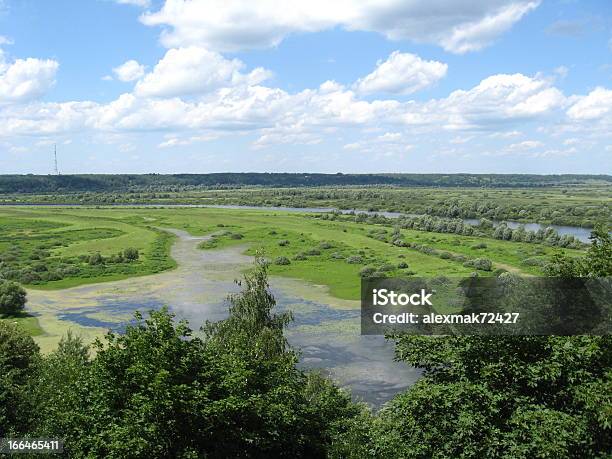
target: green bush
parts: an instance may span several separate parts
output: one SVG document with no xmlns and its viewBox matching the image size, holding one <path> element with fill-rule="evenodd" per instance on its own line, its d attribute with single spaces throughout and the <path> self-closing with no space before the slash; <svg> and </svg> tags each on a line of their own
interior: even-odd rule
<svg viewBox="0 0 612 459">
<path fill-rule="evenodd" d="M 275 264 L 278 265 L 287 265 L 291 264 L 290 260 L 287 257 L 283 256 L 278 256 L 274 261 Z"/>
<path fill-rule="evenodd" d="M 0 280 L 0 315 L 14 315 L 19 313 L 24 310 L 27 299 L 26 292 L 18 283 L 10 281 Z"/>
<path fill-rule="evenodd" d="M 140 255 L 138 249 L 131 247 L 130 248 L 126 248 L 123 252 L 123 257 L 126 261 L 130 262 L 138 260 Z"/>
<path fill-rule="evenodd" d="M 346 262 L 350 264 L 362 264 L 364 261 L 363 257 L 357 255 L 353 255 L 346 258 Z"/>
</svg>

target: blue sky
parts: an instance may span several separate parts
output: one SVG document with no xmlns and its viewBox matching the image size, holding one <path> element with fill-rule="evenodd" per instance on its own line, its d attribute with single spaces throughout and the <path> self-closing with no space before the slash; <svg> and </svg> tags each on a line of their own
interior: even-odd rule
<svg viewBox="0 0 612 459">
<path fill-rule="evenodd" d="M 533 0 L 336 0 L 296 0 L 292 2 L 228 0 L 0 0 L 0 173 L 51 173 L 53 144 L 57 144 L 62 173 L 222 172 L 231 171 L 558 173 L 612 173 L 612 5 L 609 1 Z"/>
</svg>

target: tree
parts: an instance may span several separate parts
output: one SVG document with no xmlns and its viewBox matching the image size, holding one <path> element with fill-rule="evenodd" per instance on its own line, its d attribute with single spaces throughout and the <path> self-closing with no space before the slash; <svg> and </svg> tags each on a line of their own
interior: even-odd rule
<svg viewBox="0 0 612 459">
<path fill-rule="evenodd" d="M 167 310 L 152 311 L 147 319 L 137 314 L 137 323 L 128 327 L 124 335 L 111 334 L 94 345 L 95 357 L 89 362 L 78 343 L 67 343 L 51 359 L 69 370 L 67 379 L 56 386 L 57 376 L 51 369 L 47 373 L 46 394 L 52 406 L 43 405 L 41 435 L 65 437 L 68 454 L 77 457 L 316 457 L 324 457 L 331 441 L 343 428 L 343 420 L 360 412 L 362 408 L 352 403 L 347 395 L 332 384 L 320 381 L 296 368 L 299 356 L 288 345 L 283 333 L 291 317 L 288 313 L 274 314 L 275 301 L 268 288 L 266 263 L 258 258 L 256 269 L 244 277 L 242 293 L 230 297 L 230 315 L 225 321 L 204 324 L 201 336 L 195 337 L 184 322 L 175 323 L 174 318 Z"/>
<path fill-rule="evenodd" d="M 608 457 L 612 451 L 612 443 L 610 414 L 612 407 L 612 344 L 610 336 L 445 336 L 439 337 L 396 335 L 396 358 L 423 370 L 425 376 L 412 387 L 392 400 L 381 412 L 379 416 L 362 437 L 368 442 L 371 457 L 405 458 L 414 457 Z M 598 227 L 593 233 L 591 246 L 584 257 L 578 259 L 561 257 L 548 270 L 549 275 L 564 276 L 610 276 L 610 238 L 606 228 Z"/>
<path fill-rule="evenodd" d="M 603 277 L 612 276 L 612 239 L 609 233 L 609 229 L 604 224 L 597 224 L 593 230 L 590 237 L 591 243 L 584 257 L 570 257 L 563 255 L 556 255 L 552 260 L 545 268 L 545 273 L 550 276 L 557 277 Z"/>
<path fill-rule="evenodd" d="M 6 437 L 23 434 L 27 432 L 35 416 L 32 399 L 28 387 L 30 381 L 36 373 L 38 364 L 40 360 L 39 349 L 31 337 L 26 334 L 21 328 L 6 321 L 0 321 L 0 437 Z"/>
<path fill-rule="evenodd" d="M 0 280 L 0 316 L 3 315 L 9 316 L 18 314 L 24 309 L 27 299 L 26 291 L 18 284 L 14 282 Z"/>
</svg>

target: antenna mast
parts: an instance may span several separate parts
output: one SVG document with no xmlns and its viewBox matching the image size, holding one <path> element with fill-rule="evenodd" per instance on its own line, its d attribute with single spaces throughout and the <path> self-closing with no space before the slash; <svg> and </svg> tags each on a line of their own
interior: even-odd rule
<svg viewBox="0 0 612 459">
<path fill-rule="evenodd" d="M 60 175 L 58 168 L 57 155 L 56 143 L 55 145 L 54 143 L 54 169 L 55 175 Z"/>
</svg>

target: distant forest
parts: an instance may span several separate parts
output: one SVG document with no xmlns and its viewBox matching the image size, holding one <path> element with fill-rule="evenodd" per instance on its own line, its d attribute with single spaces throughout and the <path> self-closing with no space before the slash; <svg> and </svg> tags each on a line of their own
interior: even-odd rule
<svg viewBox="0 0 612 459">
<path fill-rule="evenodd" d="M 168 190 L 174 188 L 213 188 L 226 187 L 230 188 L 248 186 L 277 187 L 339 186 L 370 186 L 379 185 L 403 187 L 470 187 L 501 188 L 567 186 L 583 185 L 598 182 L 612 183 L 612 175 L 572 175 L 474 174 L 347 174 L 291 173 L 212 173 L 208 174 L 97 174 L 67 175 L 0 175 L 0 193 L 98 192 L 141 190 Z"/>
</svg>

